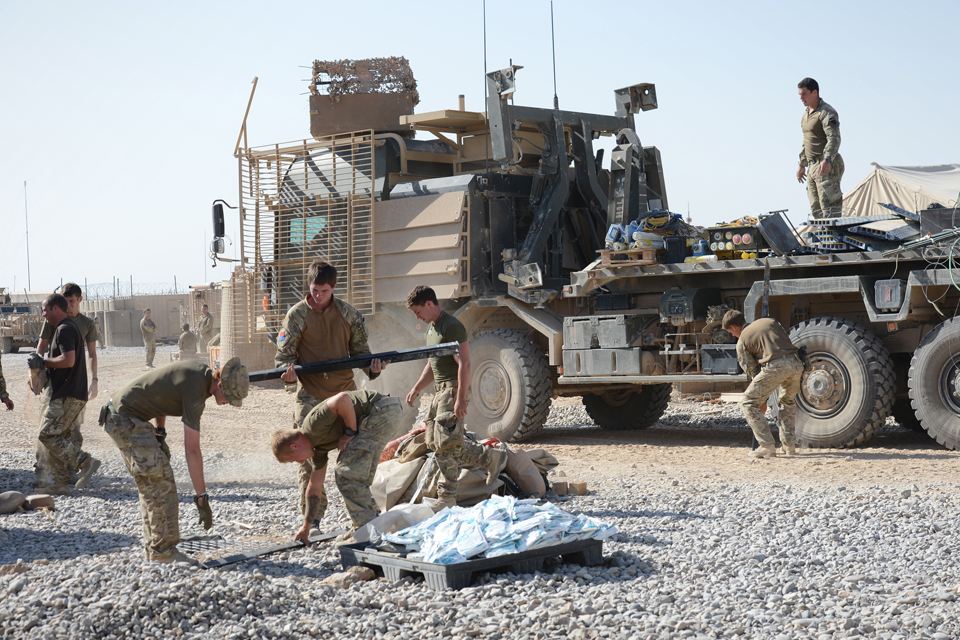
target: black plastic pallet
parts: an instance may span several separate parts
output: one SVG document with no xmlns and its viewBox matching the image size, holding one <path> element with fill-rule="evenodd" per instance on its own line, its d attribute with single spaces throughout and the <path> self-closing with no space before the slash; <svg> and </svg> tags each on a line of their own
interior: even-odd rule
<svg viewBox="0 0 960 640">
<path fill-rule="evenodd" d="M 193 535 L 183 537 L 178 546 L 182 552 L 192 555 L 223 553 L 229 554 L 219 558 L 212 558 L 200 564 L 203 569 L 217 568 L 231 564 L 245 561 L 273 553 L 304 547 L 304 542 L 294 541 L 276 543 L 261 541 L 228 540 L 219 535 Z M 332 532 L 315 535 L 309 538 L 311 543 L 323 542 L 334 538 L 348 530 L 339 530 Z"/>
<path fill-rule="evenodd" d="M 343 569 L 353 566 L 367 566 L 383 574 L 387 579 L 395 581 L 411 575 L 422 575 L 427 585 L 434 589 L 461 589 L 471 584 L 475 573 L 487 571 L 510 571 L 516 574 L 532 573 L 542 570 L 545 560 L 561 556 L 564 562 L 588 566 L 599 564 L 603 560 L 602 541 L 590 539 L 555 545 L 493 558 L 482 558 L 449 565 L 407 559 L 399 554 L 376 551 L 366 543 L 339 546 Z"/>
</svg>

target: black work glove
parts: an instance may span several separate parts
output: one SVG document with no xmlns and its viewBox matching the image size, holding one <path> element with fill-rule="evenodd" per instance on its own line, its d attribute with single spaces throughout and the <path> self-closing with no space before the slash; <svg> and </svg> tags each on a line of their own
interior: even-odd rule
<svg viewBox="0 0 960 640">
<path fill-rule="evenodd" d="M 199 512 L 199 523 L 202 524 L 205 530 L 209 530 L 213 525 L 213 515 L 208 494 L 205 492 L 193 498 Z"/>
<path fill-rule="evenodd" d="M 37 370 L 41 370 L 46 368 L 45 359 L 39 354 L 35 352 L 31 354 L 28 358 L 27 363 L 29 369 Z"/>
</svg>

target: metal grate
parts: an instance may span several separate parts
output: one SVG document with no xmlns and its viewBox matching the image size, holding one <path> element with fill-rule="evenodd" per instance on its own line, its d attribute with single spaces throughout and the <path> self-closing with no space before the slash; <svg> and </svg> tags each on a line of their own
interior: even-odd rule
<svg viewBox="0 0 960 640">
<path fill-rule="evenodd" d="M 298 541 L 256 540 L 226 539 L 219 535 L 195 535 L 182 538 L 177 549 L 186 554 L 201 559 L 203 568 L 215 568 L 273 553 L 303 547 L 303 543 Z M 310 543 L 317 543 L 330 540 L 346 532 L 345 529 L 311 536 Z"/>
<path fill-rule="evenodd" d="M 374 141 L 372 130 L 321 137 L 316 140 L 274 145 L 243 150 L 239 158 L 241 197 L 241 261 L 233 276 L 234 341 L 253 342 L 256 333 L 266 332 L 272 339 L 288 309 L 306 296 L 308 288 L 304 277 L 308 265 L 315 259 L 325 260 L 338 268 L 337 295 L 365 313 L 373 312 L 373 271 Z"/>
</svg>

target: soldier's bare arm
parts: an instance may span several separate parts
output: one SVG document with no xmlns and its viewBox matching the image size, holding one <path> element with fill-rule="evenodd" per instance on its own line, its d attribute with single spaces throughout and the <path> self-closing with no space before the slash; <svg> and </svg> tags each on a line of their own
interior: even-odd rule
<svg viewBox="0 0 960 640">
<path fill-rule="evenodd" d="M 199 496 L 206 492 L 203 464 L 203 460 L 200 445 L 200 432 L 184 424 L 184 440 L 185 454 L 189 473 L 196 495 Z"/>
<path fill-rule="evenodd" d="M 96 347 L 97 343 L 95 341 L 87 343 L 88 357 L 90 364 L 91 380 L 88 392 L 89 400 L 92 400 L 96 398 L 98 394 L 98 357 Z"/>
<path fill-rule="evenodd" d="M 420 395 L 421 391 L 427 387 L 434 379 L 433 372 L 428 360 L 424 370 L 411 391 L 407 394 L 406 399 L 408 406 L 413 407 L 413 404 Z"/>
<path fill-rule="evenodd" d="M 57 369 L 64 368 L 72 368 L 76 363 L 76 354 L 74 350 L 62 352 L 61 356 L 45 358 L 45 363 L 48 368 L 53 368 Z"/>
</svg>

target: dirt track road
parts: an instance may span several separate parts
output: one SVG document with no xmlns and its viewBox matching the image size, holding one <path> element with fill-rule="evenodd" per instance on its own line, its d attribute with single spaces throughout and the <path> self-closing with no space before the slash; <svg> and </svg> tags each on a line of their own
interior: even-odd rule
<svg viewBox="0 0 960 640">
<path fill-rule="evenodd" d="M 765 461 L 748 461 L 750 433 L 736 406 L 728 406 L 716 413 L 705 413 L 705 404 L 674 401 L 661 421 L 652 428 L 640 431 L 604 431 L 592 425 L 576 400 L 557 400 L 546 429 L 524 448 L 542 447 L 557 457 L 567 478 L 586 481 L 608 477 L 624 477 L 635 473 L 666 474 L 674 478 L 714 476 L 717 481 L 733 483 L 769 480 L 801 486 L 828 485 L 849 486 L 930 484 L 955 481 L 959 453 L 946 450 L 925 435 L 902 430 L 891 421 L 867 447 L 849 450 L 802 450 L 799 456 Z M 202 444 L 205 454 L 263 452 L 265 464 L 277 464 L 269 456 L 269 438 L 274 430 L 288 426 L 293 399 L 275 383 L 256 383 L 241 409 L 207 403 L 202 425 Z M 142 348 L 111 348 L 100 352 L 100 397 L 89 404 L 84 428 L 85 448 L 93 452 L 113 448 L 113 444 L 95 423 L 96 409 L 124 383 L 145 371 Z M 25 354 L 7 354 L 1 360 L 8 389 L 17 406 L 13 412 L 0 411 L 0 449 L 7 451 L 33 451 L 36 429 L 27 422 L 23 406 L 36 406 L 27 401 L 26 381 L 28 376 Z M 181 451 L 182 431 L 168 426 L 170 447 Z M 158 365 L 169 363 L 173 347 L 160 347 L 155 360 Z M 263 469 L 273 476 L 278 469 Z"/>
</svg>

